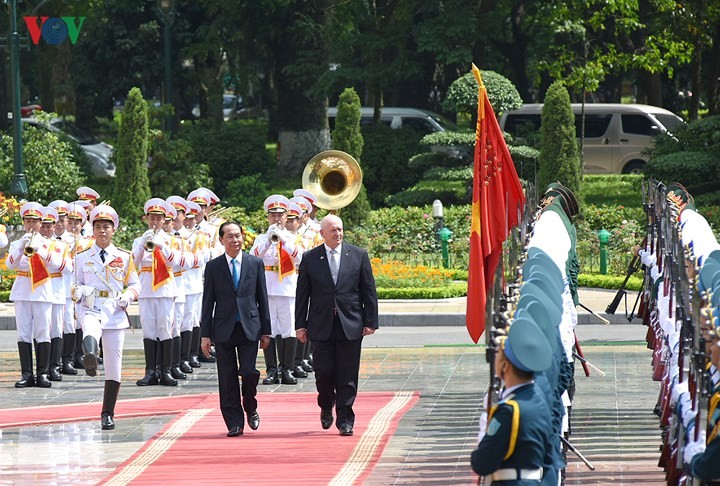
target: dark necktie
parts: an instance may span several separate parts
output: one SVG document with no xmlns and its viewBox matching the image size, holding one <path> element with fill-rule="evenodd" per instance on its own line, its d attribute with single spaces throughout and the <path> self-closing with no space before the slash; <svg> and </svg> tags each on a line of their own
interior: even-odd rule
<svg viewBox="0 0 720 486">
<path fill-rule="evenodd" d="M 177 230 L 174 234 L 176 236 L 180 236 L 180 234 Z"/>
<path fill-rule="evenodd" d="M 330 253 L 329 261 L 331 274 L 335 285 L 337 282 L 339 267 L 337 260 L 337 251 L 331 248 Z"/>
<path fill-rule="evenodd" d="M 101 249 L 100 253 L 100 257 L 103 263 L 105 262 L 106 253 L 104 249 Z"/>
<path fill-rule="evenodd" d="M 230 260 L 232 267 L 232 276 L 235 289 L 237 290 L 239 283 L 239 274 L 237 268 L 237 263 L 235 259 L 234 258 Z"/>
</svg>

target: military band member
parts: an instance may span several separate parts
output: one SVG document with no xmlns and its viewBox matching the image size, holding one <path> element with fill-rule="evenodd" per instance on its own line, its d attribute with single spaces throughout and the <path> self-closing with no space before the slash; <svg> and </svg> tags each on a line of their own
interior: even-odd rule
<svg viewBox="0 0 720 486">
<path fill-rule="evenodd" d="M 140 292 L 140 282 L 130 253 L 114 246 L 112 238 L 119 225 L 119 218 L 114 209 L 106 205 L 99 205 L 90 213 L 95 243 L 91 248 L 79 253 L 76 258 L 77 278 L 77 287 L 73 290 L 74 297 L 79 303 L 79 319 L 84 331 L 83 343 L 85 368 L 88 375 L 95 376 L 97 371 L 98 342 L 103 339 L 105 380 L 101 416 L 101 426 L 103 430 L 115 429 L 114 412 L 121 382 L 123 348 L 126 329 L 130 327 L 126 310 L 128 305 L 137 298 Z"/>
<path fill-rule="evenodd" d="M 269 227 L 266 233 L 257 236 L 250 253 L 262 259 L 264 264 L 273 338 L 264 353 L 267 375 L 262 384 L 298 384 L 293 374 L 296 346 L 294 319 L 295 307 L 295 297 L 297 278 L 296 268 L 302 258 L 303 248 L 296 244 L 297 240 L 285 228 L 286 218 L 290 200 L 280 195 L 271 195 L 264 202 Z"/>
<path fill-rule="evenodd" d="M 219 241 L 218 236 L 219 225 L 212 224 L 209 220 L 212 216 L 210 212 L 212 205 L 211 201 L 216 200 L 217 196 L 213 197 L 204 187 L 191 192 L 188 196 L 188 200 L 195 202 L 200 206 L 201 210 L 195 220 L 198 230 L 204 233 L 208 236 L 210 247 L 211 258 L 215 258 L 224 252 L 224 248 Z"/>
<path fill-rule="evenodd" d="M 61 251 L 63 255 L 64 265 L 62 272 L 55 272 L 50 274 L 50 279 L 52 290 L 52 312 L 50 333 L 51 345 L 49 372 L 49 380 L 54 381 L 63 381 L 61 372 L 62 366 L 63 337 L 66 297 L 70 290 L 66 288 L 66 277 L 71 280 L 73 272 L 73 264 L 68 245 L 55 237 L 55 228 L 58 218 L 58 212 L 50 206 L 43 208 L 43 216 L 40 229 L 40 234 L 49 241 L 49 251 Z"/>
<path fill-rule="evenodd" d="M 202 354 L 200 350 L 201 337 L 200 320 L 203 286 L 203 276 L 205 265 L 210 259 L 209 239 L 204 233 L 198 230 L 195 220 L 202 210 L 196 202 L 187 201 L 187 212 L 183 223 L 186 230 L 189 245 L 193 254 L 197 256 L 198 261 L 186 274 L 187 279 L 185 317 L 183 328 L 190 333 L 190 342 L 189 353 L 186 358 L 191 369 L 202 367 L 198 356 Z M 182 370 L 188 372 L 187 367 Z M 181 337 L 188 335 L 183 335 L 181 330 Z"/>
<path fill-rule="evenodd" d="M 316 219 L 318 209 L 317 205 L 317 197 L 312 193 L 304 189 L 296 189 L 293 193 L 295 197 L 303 197 L 307 202 L 307 212 L 303 219 L 303 225 L 299 231 L 301 235 L 307 239 L 313 241 L 313 248 L 324 243 L 320 234 L 320 222 Z"/>
<path fill-rule="evenodd" d="M 14 386 L 20 388 L 35 386 L 51 388 L 52 384 L 48 377 L 50 357 L 50 333 L 53 295 L 49 275 L 62 271 L 64 263 L 62 253 L 49 250 L 49 242 L 39 233 L 44 208 L 37 202 L 28 202 L 21 206 L 20 213 L 26 233 L 18 240 L 11 244 L 6 259 L 6 264 L 9 269 L 16 270 L 17 274 L 10 293 L 10 299 L 15 305 L 16 326 L 18 334 L 18 349 L 20 360 L 22 377 Z M 36 366 L 37 378 L 32 373 L 32 353 L 33 341 L 36 341 Z"/>
<path fill-rule="evenodd" d="M 552 353 L 550 345 L 542 332 L 533 321 L 527 318 L 516 318 L 510 327 L 507 338 L 502 337 L 495 358 L 495 369 L 504 386 L 499 403 L 490 410 L 485 419 L 487 425 L 483 427 L 482 417 L 479 445 L 472 453 L 471 464 L 475 474 L 492 478 L 492 484 L 513 485 L 539 485 L 543 477 L 545 465 L 551 463 L 550 454 L 551 415 L 547 405 L 536 389 L 533 379 L 534 373 L 543 371 L 551 365 Z"/>
<path fill-rule="evenodd" d="M 132 254 L 135 265 L 138 270 L 141 284 L 141 291 L 138 299 L 145 357 L 145 376 L 135 383 L 139 386 L 157 385 L 176 386 L 178 382 L 171 376 L 173 304 L 176 291 L 172 265 L 176 259 L 181 260 L 183 255 L 172 250 L 171 238 L 161 229 L 168 211 L 168 204 L 160 198 L 152 198 L 145 203 L 144 210 L 146 222 L 149 229 L 140 237 L 133 241 Z M 160 356 L 160 379 L 156 373 L 156 365 L 158 361 L 158 351 Z"/>
<path fill-rule="evenodd" d="M 87 186 L 81 186 L 76 191 L 79 200 L 87 202 L 85 209 L 89 215 L 93 208 L 98 204 L 98 200 L 100 196 L 98 192 Z M 92 226 L 90 222 L 86 221 L 82 229 L 82 235 L 89 237 L 93 235 Z"/>
</svg>

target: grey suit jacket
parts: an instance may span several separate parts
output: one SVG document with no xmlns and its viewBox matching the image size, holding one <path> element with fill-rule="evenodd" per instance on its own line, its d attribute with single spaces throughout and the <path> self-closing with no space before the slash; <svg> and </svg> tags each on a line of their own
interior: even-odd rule
<svg viewBox="0 0 720 486">
<path fill-rule="evenodd" d="M 248 340 L 257 342 L 261 336 L 271 334 L 270 318 L 263 261 L 256 257 L 242 252 L 240 280 L 237 291 L 235 289 L 227 260 L 224 254 L 208 262 L 205 269 L 201 321 L 201 336 L 210 338 L 219 343 L 228 341 L 232 333 L 239 314 L 241 324 Z"/>
<path fill-rule="evenodd" d="M 304 253 L 299 269 L 296 297 L 296 329 L 306 328 L 310 341 L 324 341 L 330 339 L 334 317 L 336 311 L 346 335 L 349 340 L 361 339 L 363 327 L 378 328 L 378 304 L 375 283 L 368 255 L 364 249 L 343 242 L 337 284 L 333 283 L 326 252 L 324 244 Z"/>
</svg>

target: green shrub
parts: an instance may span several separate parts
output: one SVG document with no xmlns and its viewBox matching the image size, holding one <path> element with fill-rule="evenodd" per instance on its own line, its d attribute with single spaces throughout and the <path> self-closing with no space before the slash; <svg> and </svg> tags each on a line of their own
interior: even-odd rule
<svg viewBox="0 0 720 486">
<path fill-rule="evenodd" d="M 435 167 L 425 172 L 424 179 L 429 179 L 457 181 L 461 181 L 468 183 L 472 180 L 473 174 L 473 169 L 470 165 L 465 167 L 457 168 Z"/>
<path fill-rule="evenodd" d="M 386 200 L 387 206 L 399 206 L 404 207 L 430 204 L 436 199 L 442 200 L 444 204 L 458 204 L 467 203 L 470 198 L 468 184 L 464 181 L 442 180 L 422 180 L 410 188 L 390 196 Z"/>
<path fill-rule="evenodd" d="M 132 88 L 129 93 L 122 114 L 118 143 L 113 154 L 117 168 L 114 189 L 112 197 L 112 203 L 127 225 L 140 225 L 140 219 L 143 215 L 143 206 L 150 197 L 150 192 L 147 165 L 148 161 L 148 112 L 147 105 L 139 88 Z"/>
<path fill-rule="evenodd" d="M 447 131 L 445 132 L 436 132 L 426 135 L 421 139 L 420 144 L 425 147 L 440 146 L 464 146 L 472 150 L 475 144 L 475 133 L 471 133 Z"/>
<path fill-rule="evenodd" d="M 364 186 L 368 189 L 368 199 L 373 207 L 380 207 L 384 205 L 387 197 L 412 185 L 420 179 L 423 171 L 408 170 L 408 161 L 418 150 L 418 144 L 421 137 L 418 133 L 410 129 L 392 129 L 380 123 L 362 127 L 362 132 L 365 142 L 362 161 Z"/>
<path fill-rule="evenodd" d="M 209 120 L 203 120 L 194 124 L 182 126 L 177 137 L 186 140 L 191 143 L 195 156 L 193 163 L 206 163 L 210 168 L 210 176 L 214 182 L 214 190 L 222 199 L 226 193 L 229 182 L 236 178 L 244 175 L 249 176 L 256 174 L 269 175 L 271 164 L 265 145 L 267 137 L 267 125 L 263 123 L 255 123 L 251 124 L 239 121 L 229 121 L 218 126 Z"/>
<path fill-rule="evenodd" d="M 651 159 L 657 157 L 677 152 L 686 151 L 690 152 L 697 151 L 705 152 L 720 153 L 720 115 L 717 115 L 698 119 L 687 124 L 676 127 L 671 134 L 662 134 L 656 138 L 656 142 L 654 146 L 650 151 Z"/>
<path fill-rule="evenodd" d="M 540 194 L 551 182 L 559 181 L 570 189 L 576 194 L 579 194 L 580 176 L 580 160 L 575 128 L 575 118 L 571 107 L 569 93 L 561 81 L 556 81 L 550 86 L 545 97 L 541 118 L 541 144 L 539 161 L 540 166 L 538 190 Z"/>
<path fill-rule="evenodd" d="M 209 175 L 209 168 L 207 164 L 194 162 L 194 152 L 189 142 L 181 139 L 172 140 L 159 130 L 151 130 L 150 135 L 150 166 L 148 171 L 151 193 L 154 196 L 166 198 L 172 195 L 179 195 L 183 197 L 198 187 L 213 187 L 212 179 Z"/>
<path fill-rule="evenodd" d="M 581 287 L 595 288 L 612 289 L 620 289 L 624 281 L 625 276 L 618 276 L 594 274 L 587 274 L 581 273 L 578 277 L 578 285 Z M 643 285 L 643 281 L 640 271 L 634 276 L 630 277 L 625 288 L 626 290 L 637 291 L 641 290 Z"/>
<path fill-rule="evenodd" d="M 4 302 L 5 303 L 9 302 L 10 291 L 8 290 L 4 290 L 6 291 L 0 291 L 0 302 Z"/>
<path fill-rule="evenodd" d="M 55 199 L 62 198 L 66 200 L 72 200 L 76 199 L 75 189 L 84 184 L 85 180 L 73 158 L 73 151 L 70 143 L 62 141 L 58 134 L 43 129 L 32 127 L 26 127 L 23 131 L 23 150 L 24 166 L 28 191 L 27 200 L 34 200 L 46 204 Z M 0 187 L 9 188 L 14 174 L 14 158 L 13 139 L 10 135 L 0 134 Z"/>
<path fill-rule="evenodd" d="M 674 182 L 679 182 L 687 187 L 692 195 L 695 188 L 704 186 L 706 182 L 713 182 L 716 190 L 720 166 L 717 156 L 705 151 L 682 151 L 654 157 L 644 168 L 645 175 L 667 183 Z"/>
<path fill-rule="evenodd" d="M 227 186 L 225 199 L 229 205 L 243 208 L 247 211 L 253 211 L 263 207 L 264 200 L 271 194 L 270 189 L 264 178 L 261 174 L 254 174 L 249 176 L 240 176 L 231 181 Z"/>
<path fill-rule="evenodd" d="M 446 152 L 426 152 L 415 155 L 411 157 L 408 163 L 409 169 L 416 172 L 421 173 L 436 167 L 448 167 L 469 166 L 470 162 L 466 159 L 462 159 Z"/>
<path fill-rule="evenodd" d="M 529 146 L 519 145 L 521 146 L 508 146 L 514 164 L 519 177 L 520 178 L 535 183 L 539 172 L 539 151 Z"/>
<path fill-rule="evenodd" d="M 513 83 L 505 77 L 493 71 L 480 70 L 481 76 L 487 91 L 488 98 L 496 113 L 519 108 L 524 103 Z M 477 113 L 478 91 L 478 83 L 471 71 L 456 80 L 450 86 L 443 102 L 443 108 L 449 112 Z"/>
<path fill-rule="evenodd" d="M 379 299 L 437 299 L 461 297 L 467 295 L 467 284 L 461 283 L 454 283 L 443 287 L 421 288 L 377 288 L 377 294 Z"/>
</svg>

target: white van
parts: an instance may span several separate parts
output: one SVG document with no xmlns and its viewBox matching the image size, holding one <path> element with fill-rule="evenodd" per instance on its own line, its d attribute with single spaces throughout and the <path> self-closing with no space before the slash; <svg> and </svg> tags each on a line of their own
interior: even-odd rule
<svg viewBox="0 0 720 486">
<path fill-rule="evenodd" d="M 443 116 L 428 110 L 412 108 L 388 107 L 381 107 L 381 113 L 380 122 L 395 129 L 402 128 L 411 128 L 424 135 L 435 132 L 454 131 L 460 130 L 453 122 Z M 373 120 L 374 109 L 371 107 L 361 107 L 361 126 L 372 124 Z M 328 110 L 328 121 L 330 130 L 334 130 L 337 111 L 337 107 L 330 107 Z"/>
<path fill-rule="evenodd" d="M 655 136 L 661 133 L 671 132 L 679 125 L 684 123 L 680 117 L 665 109 L 648 105 L 634 104 L 599 104 L 585 104 L 585 135 L 583 145 L 584 171 L 589 174 L 628 173 L 640 173 L 649 158 L 642 152 L 653 145 Z M 531 133 L 539 134 L 543 104 L 525 104 L 520 109 L 503 113 L 500 120 L 500 127 L 518 140 Z M 572 104 L 575 120 L 578 143 L 580 139 L 582 104 Z"/>
</svg>

